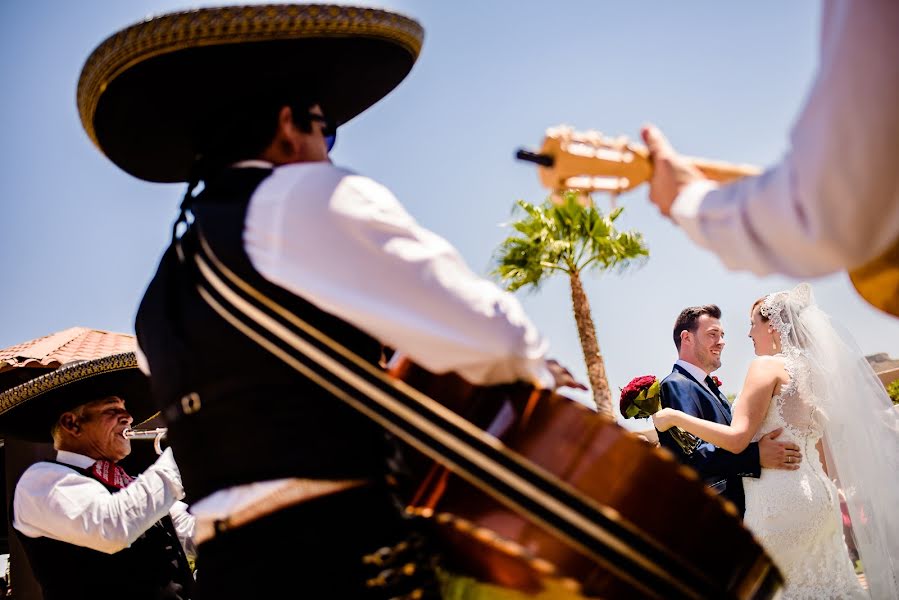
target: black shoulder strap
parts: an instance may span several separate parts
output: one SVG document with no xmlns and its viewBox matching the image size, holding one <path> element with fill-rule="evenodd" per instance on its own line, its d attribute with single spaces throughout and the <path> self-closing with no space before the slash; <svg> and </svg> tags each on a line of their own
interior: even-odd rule
<svg viewBox="0 0 899 600">
<path fill-rule="evenodd" d="M 196 222 L 178 242 L 178 255 L 192 272 L 199 296 L 224 320 L 280 360 L 430 458 L 442 464 L 516 512 L 526 516 L 653 597 L 664 598 L 701 598 L 713 593 L 708 579 L 671 552 L 638 533 L 616 514 L 502 444 L 498 440 L 434 400 L 401 381 L 397 381 L 262 293 L 223 264 L 202 234 L 202 228 Z"/>
</svg>

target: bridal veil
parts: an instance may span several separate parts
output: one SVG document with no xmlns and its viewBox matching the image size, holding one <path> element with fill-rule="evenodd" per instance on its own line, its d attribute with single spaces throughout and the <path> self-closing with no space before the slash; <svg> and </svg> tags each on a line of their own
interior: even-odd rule
<svg viewBox="0 0 899 600">
<path fill-rule="evenodd" d="M 849 333 L 836 324 L 816 304 L 809 284 L 801 284 L 792 290 L 774 293 L 765 298 L 761 310 L 780 334 L 783 354 L 803 359 L 792 362 L 802 366 L 789 374 L 813 401 L 812 416 L 824 428 L 823 443 L 827 473 L 843 491 L 848 507 L 853 532 L 872 598 L 899 598 L 899 412 L 893 405 L 882 384 Z"/>
</svg>

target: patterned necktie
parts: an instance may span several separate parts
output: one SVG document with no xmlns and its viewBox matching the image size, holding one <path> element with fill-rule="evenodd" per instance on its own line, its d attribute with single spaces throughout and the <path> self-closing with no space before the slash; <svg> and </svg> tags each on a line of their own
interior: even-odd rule
<svg viewBox="0 0 899 600">
<path fill-rule="evenodd" d="M 109 460 L 102 459 L 95 462 L 91 469 L 94 476 L 99 480 L 110 486 L 121 489 L 126 487 L 134 479 L 128 475 L 122 467 Z"/>
</svg>

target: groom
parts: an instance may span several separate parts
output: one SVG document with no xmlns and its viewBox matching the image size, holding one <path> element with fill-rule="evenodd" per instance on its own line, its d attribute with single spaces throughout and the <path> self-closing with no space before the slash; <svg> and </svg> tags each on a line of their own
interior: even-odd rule
<svg viewBox="0 0 899 600">
<path fill-rule="evenodd" d="M 673 408 L 703 419 L 725 424 L 731 424 L 731 407 L 709 374 L 721 367 L 721 353 L 725 345 L 723 328 L 720 322 L 721 311 L 715 304 L 685 308 L 679 315 L 675 324 L 673 335 L 678 352 L 678 358 L 671 374 L 661 382 L 661 402 L 663 407 Z M 734 454 L 704 442 L 688 456 L 673 439 L 669 431 L 659 433 L 660 444 L 671 451 L 684 463 L 696 469 L 709 487 L 734 504 L 742 518 L 745 508 L 742 477 L 760 477 L 762 468 L 798 469 L 801 458 L 798 446 L 793 443 L 776 441 L 782 430 L 778 429 L 765 435 L 757 442 L 752 442 L 741 454 Z"/>
</svg>

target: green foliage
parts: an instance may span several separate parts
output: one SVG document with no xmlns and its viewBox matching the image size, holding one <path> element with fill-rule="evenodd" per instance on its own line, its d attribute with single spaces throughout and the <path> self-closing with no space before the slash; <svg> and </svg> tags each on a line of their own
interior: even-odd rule
<svg viewBox="0 0 899 600">
<path fill-rule="evenodd" d="M 546 276 L 556 271 L 576 274 L 588 269 L 611 270 L 624 268 L 635 260 L 644 260 L 649 254 L 641 234 L 635 231 L 621 232 L 613 226 L 623 209 L 619 208 L 606 215 L 593 206 L 585 207 L 578 202 L 578 193 L 565 191 L 562 203 L 558 205 L 549 200 L 538 206 L 521 200 L 517 201 L 517 209 L 524 217 L 510 224 L 516 234 L 502 241 L 495 254 L 495 275 L 504 281 L 508 290 L 513 291 L 528 285 L 538 288 Z"/>
<path fill-rule="evenodd" d="M 890 383 L 887 387 L 887 391 L 894 404 L 899 404 L 899 378 Z"/>
</svg>

